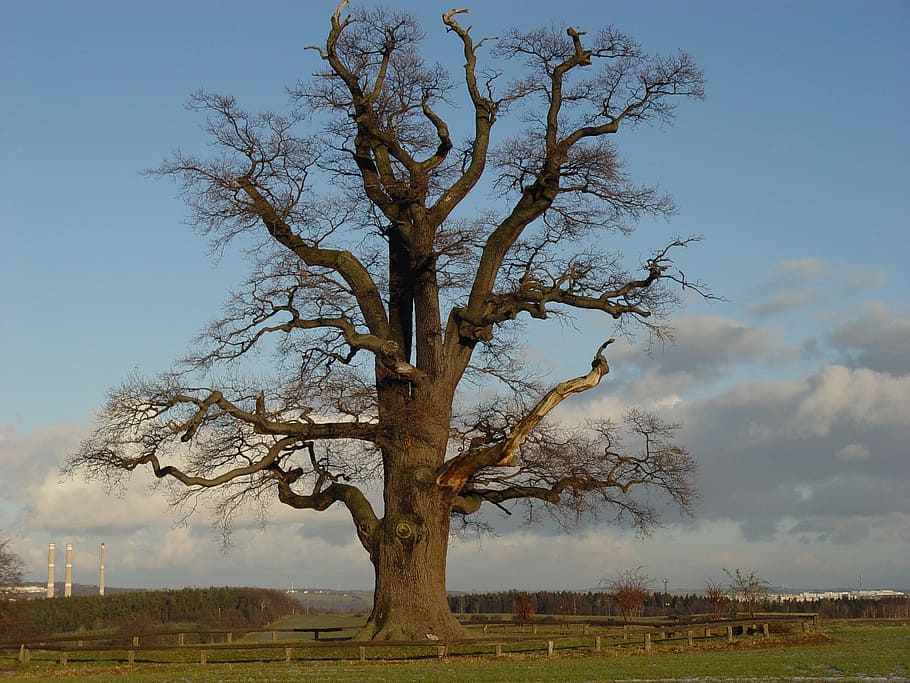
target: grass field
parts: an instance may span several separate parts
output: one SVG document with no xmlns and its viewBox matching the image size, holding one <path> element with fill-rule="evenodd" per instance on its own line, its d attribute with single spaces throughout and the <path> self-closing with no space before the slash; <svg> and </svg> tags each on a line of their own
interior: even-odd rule
<svg viewBox="0 0 910 683">
<path fill-rule="evenodd" d="M 302 614 L 279 620 L 272 626 L 286 628 L 325 627 L 341 627 L 345 629 L 339 636 L 352 637 L 363 624 L 366 619 L 362 616 L 357 616 L 351 613 L 341 614 L 318 614 L 308 615 Z M 292 639 L 314 639 L 313 634 L 278 633 L 277 636 L 279 640 Z M 246 636 L 245 641 L 265 641 L 271 639 L 271 635 L 267 633 L 253 633 Z"/>
<path fill-rule="evenodd" d="M 331 681 L 364 683 L 371 681 L 560 681 L 688 681 L 694 683 L 737 680 L 755 683 L 770 681 L 910 681 L 910 625 L 882 625 L 830 623 L 805 636 L 778 640 L 746 639 L 732 646 L 719 642 L 694 651 L 683 647 L 661 646 L 647 656 L 638 648 L 626 650 L 611 649 L 600 655 L 592 655 L 590 649 L 559 652 L 550 660 L 542 654 L 507 654 L 503 658 L 459 656 L 440 660 L 429 654 L 426 659 L 408 662 L 368 661 L 316 661 L 298 662 L 252 661 L 227 664 L 137 664 L 132 667 L 87 661 L 70 662 L 65 668 L 46 660 L 21 665 L 13 658 L 0 658 L 0 681 L 79 681 L 87 683 L 118 682 L 216 682 L 257 683 L 271 681 Z"/>
</svg>

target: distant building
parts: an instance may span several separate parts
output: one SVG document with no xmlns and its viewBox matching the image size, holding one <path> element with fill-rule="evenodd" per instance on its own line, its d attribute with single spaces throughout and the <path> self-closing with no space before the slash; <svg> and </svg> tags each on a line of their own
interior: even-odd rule
<svg viewBox="0 0 910 683">
<path fill-rule="evenodd" d="M 0 594 L 11 599 L 31 599 L 45 596 L 46 592 L 46 587 L 42 585 L 25 585 L 19 586 L 0 587 Z"/>
<path fill-rule="evenodd" d="M 821 592 L 804 592 L 798 593 L 776 594 L 769 595 L 770 598 L 781 601 L 805 602 L 830 599 L 869 599 L 878 600 L 878 599 L 906 597 L 905 593 L 889 589 L 880 589 L 878 590 L 825 591 Z"/>
</svg>

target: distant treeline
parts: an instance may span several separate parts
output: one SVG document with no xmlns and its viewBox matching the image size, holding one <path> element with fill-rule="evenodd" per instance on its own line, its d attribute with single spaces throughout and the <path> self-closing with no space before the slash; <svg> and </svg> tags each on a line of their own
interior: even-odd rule
<svg viewBox="0 0 910 683">
<path fill-rule="evenodd" d="M 141 632 L 168 624 L 185 624 L 203 628 L 255 628 L 292 613 L 299 608 L 298 602 L 281 591 L 257 588 L 189 588 L 178 590 L 144 591 L 103 596 L 93 595 L 3 602 L 0 606 L 0 641 L 33 636 L 86 631 Z"/>
<path fill-rule="evenodd" d="M 766 600 L 757 602 L 755 610 L 766 612 L 815 612 L 826 618 L 910 618 L 910 596 L 878 599 L 854 598 L 825 599 L 801 602 Z M 615 600 L 607 592 L 533 591 L 524 593 L 535 614 L 548 615 L 596 616 L 620 616 L 621 612 Z M 653 592 L 648 595 L 641 616 L 684 616 L 696 614 L 729 613 L 736 610 L 745 611 L 745 606 L 729 600 L 721 606 L 698 593 L 678 595 Z M 488 593 L 451 594 L 448 601 L 452 610 L 469 617 L 474 614 L 512 614 L 517 599 L 522 592 L 514 590 Z"/>
</svg>

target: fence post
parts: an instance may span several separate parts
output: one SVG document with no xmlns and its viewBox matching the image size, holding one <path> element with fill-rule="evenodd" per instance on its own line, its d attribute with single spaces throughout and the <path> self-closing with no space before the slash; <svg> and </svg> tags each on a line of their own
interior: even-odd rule
<svg viewBox="0 0 910 683">
<path fill-rule="evenodd" d="M 291 656 L 292 648 L 286 646 L 285 651 L 285 662 L 290 664 L 291 660 Z"/>
<path fill-rule="evenodd" d="M 200 664 L 203 665 L 207 664 L 207 654 L 205 650 L 201 650 L 200 653 Z"/>
<path fill-rule="evenodd" d="M 271 630 L 271 640 L 274 641 L 272 642 L 277 641 L 277 632 L 273 630 L 272 632 Z"/>
<path fill-rule="evenodd" d="M 602 637 L 600 636 L 595 636 L 595 652 L 601 652 L 602 648 Z"/>
<path fill-rule="evenodd" d="M 645 633 L 644 636 L 644 646 L 645 652 L 650 652 L 651 650 L 651 634 L 649 633 Z"/>
<path fill-rule="evenodd" d="M 131 667 L 134 664 L 135 660 L 135 650 L 129 650 L 128 653 L 128 663 Z"/>
<path fill-rule="evenodd" d="M 712 634 L 711 631 L 710 627 L 705 627 L 704 632 L 704 636 L 707 638 L 711 637 Z"/>
<path fill-rule="evenodd" d="M 538 627 L 535 623 L 532 628 L 532 633 L 535 635 L 539 634 L 538 633 Z"/>
<path fill-rule="evenodd" d="M 366 647 L 364 646 L 359 646 L 359 650 L 360 660 L 362 663 L 366 661 Z"/>
<path fill-rule="evenodd" d="M 495 646 L 495 656 L 497 657 L 501 657 L 502 655 L 502 647 L 501 643 L 496 643 Z"/>
<path fill-rule="evenodd" d="M 489 625 L 485 624 L 483 626 L 483 633 L 486 634 L 488 633 L 488 626 Z"/>
<path fill-rule="evenodd" d="M 548 641 L 547 642 L 547 657 L 552 657 L 554 653 L 555 645 L 554 641 L 550 640 Z"/>
<path fill-rule="evenodd" d="M 446 656 L 446 645 L 437 645 L 437 655 L 440 660 Z"/>
<path fill-rule="evenodd" d="M 691 647 L 693 646 L 693 632 L 690 628 L 688 631 L 687 629 L 687 638 L 688 646 Z"/>
<path fill-rule="evenodd" d="M 733 627 L 731 626 L 727 626 L 726 629 L 727 637 L 727 641 L 728 643 L 732 643 L 734 642 L 733 633 Z"/>
<path fill-rule="evenodd" d="M 178 645 L 182 647 L 183 646 L 185 645 L 185 634 L 183 633 L 179 633 L 178 636 Z"/>
<path fill-rule="evenodd" d="M 30 662 L 30 651 L 26 647 L 24 643 L 20 647 L 19 662 Z"/>
<path fill-rule="evenodd" d="M 764 638 L 766 639 L 770 638 L 769 630 L 769 626 L 767 623 L 763 623 L 765 624 L 762 624 L 762 630 Z"/>
<path fill-rule="evenodd" d="M 132 638 L 132 643 L 134 647 L 138 647 L 139 645 L 139 636 L 135 634 Z"/>
<path fill-rule="evenodd" d="M 226 635 L 226 641 L 228 644 L 232 643 L 232 636 L 233 636 L 232 632 L 228 632 L 224 635 Z"/>
<path fill-rule="evenodd" d="M 60 665 L 66 665 L 68 661 L 68 655 L 66 651 L 62 651 L 60 652 L 59 661 Z"/>
</svg>

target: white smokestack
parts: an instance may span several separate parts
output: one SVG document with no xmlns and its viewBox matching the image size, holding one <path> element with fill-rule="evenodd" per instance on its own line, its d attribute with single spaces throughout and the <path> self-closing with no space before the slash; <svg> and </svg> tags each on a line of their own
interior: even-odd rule
<svg viewBox="0 0 910 683">
<path fill-rule="evenodd" d="M 72 593 L 72 557 L 73 547 L 71 543 L 67 543 L 65 548 L 66 556 L 64 593 L 64 597 L 71 597 Z"/>
<path fill-rule="evenodd" d="M 55 544 L 50 543 L 48 553 L 48 568 L 47 595 L 48 598 L 54 598 L 55 566 Z"/>
<path fill-rule="evenodd" d="M 104 543 L 101 543 L 100 550 L 100 561 L 99 584 L 99 595 L 104 596 L 105 591 L 104 574 L 105 570 L 104 557 L 105 551 L 105 547 Z"/>
</svg>

